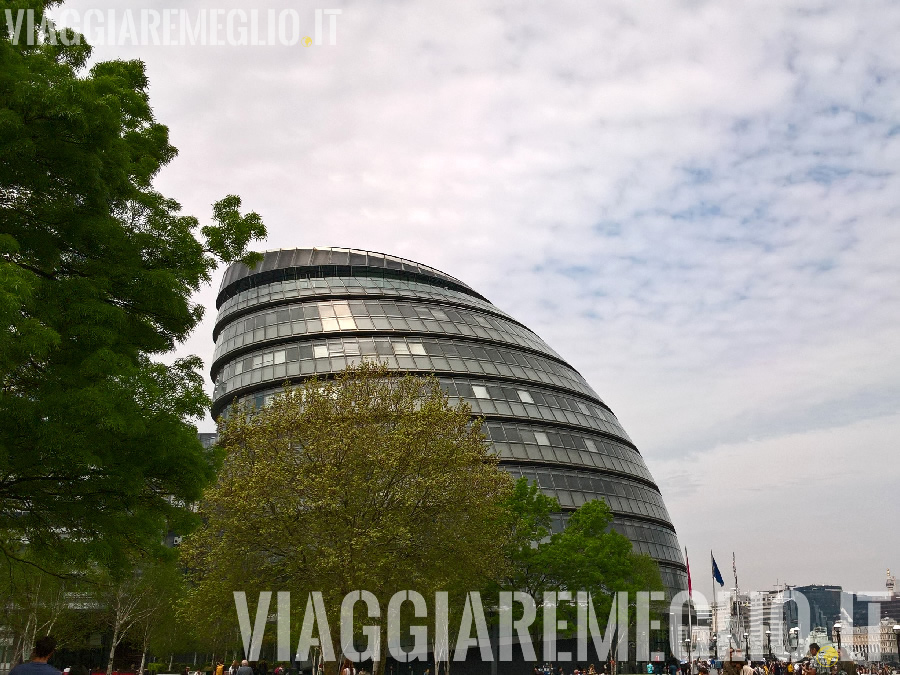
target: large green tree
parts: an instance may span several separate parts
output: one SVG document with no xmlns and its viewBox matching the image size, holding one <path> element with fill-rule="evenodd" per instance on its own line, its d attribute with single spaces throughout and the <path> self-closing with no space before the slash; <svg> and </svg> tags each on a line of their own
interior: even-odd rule
<svg viewBox="0 0 900 675">
<path fill-rule="evenodd" d="M 181 529 L 189 512 L 181 505 L 196 500 L 214 473 L 213 460 L 199 444 L 191 419 L 203 415 L 209 404 L 198 358 L 183 358 L 165 366 L 158 360 L 186 338 L 202 317 L 203 308 L 190 300 L 220 262 L 257 260 L 246 248 L 266 233 L 257 214 L 241 215 L 239 197 L 229 196 L 213 205 L 213 223 L 205 227 L 153 187 L 154 176 L 177 155 L 165 127 L 153 117 L 144 65 L 139 61 L 106 61 L 87 68 L 91 48 L 72 34 L 41 25 L 50 2 L 5 0 L 2 6 L 15 21 L 18 10 L 35 9 L 40 40 L 28 40 L 26 21 L 16 39 L 0 29 L 0 408 L 0 557 L 18 558 L 25 543 L 50 566 L 54 555 L 71 562 L 97 560 L 112 566 L 125 561 L 131 550 L 157 547 L 166 528 Z"/>
<path fill-rule="evenodd" d="M 349 591 L 368 590 L 380 601 L 382 635 L 389 598 L 398 590 L 417 590 L 429 599 L 438 590 L 477 589 L 503 572 L 504 502 L 513 481 L 498 465 L 477 422 L 472 422 L 468 406 L 453 407 L 435 379 L 398 375 L 381 366 L 366 363 L 346 370 L 333 381 L 310 380 L 275 397 L 271 405 L 254 412 L 233 408 L 221 427 L 221 443 L 226 455 L 217 483 L 207 491 L 201 510 L 206 522 L 182 546 L 182 560 L 192 568 L 195 585 L 188 607 L 196 616 L 215 617 L 223 607 L 234 606 L 231 591 L 243 590 L 252 598 L 260 590 L 289 590 L 302 612 L 307 591 L 322 591 L 333 631 L 337 630 L 339 603 Z"/>
<path fill-rule="evenodd" d="M 608 505 L 602 500 L 590 500 L 571 514 L 564 530 L 553 534 L 550 529 L 552 514 L 561 511 L 557 500 L 544 495 L 537 486 L 522 478 L 517 481 L 505 505 L 508 512 L 509 532 L 505 554 L 508 563 L 504 576 L 493 590 L 522 591 L 530 593 L 540 609 L 544 592 L 588 592 L 601 628 L 605 626 L 616 592 L 627 592 L 629 600 L 628 620 L 631 625 L 636 621 L 634 603 L 637 592 L 660 591 L 664 589 L 657 563 L 647 555 L 634 552 L 630 540 L 612 529 L 613 515 Z M 570 630 L 562 632 L 561 636 L 572 637 L 576 625 L 577 611 L 574 603 L 562 603 L 557 609 L 558 616 L 569 621 Z M 543 613 L 539 610 L 531 631 L 534 636 L 542 635 Z M 516 619 L 521 615 L 522 609 L 516 605 L 513 612 Z"/>
</svg>

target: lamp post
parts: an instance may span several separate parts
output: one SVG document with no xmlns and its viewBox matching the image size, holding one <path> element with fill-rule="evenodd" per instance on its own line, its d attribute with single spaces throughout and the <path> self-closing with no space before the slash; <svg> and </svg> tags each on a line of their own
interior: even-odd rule
<svg viewBox="0 0 900 675">
<path fill-rule="evenodd" d="M 898 652 L 898 662 L 900 662 L 900 624 L 895 624 L 893 627 L 893 631 L 896 640 Z"/>
<path fill-rule="evenodd" d="M 750 650 L 749 637 L 749 633 L 745 632 L 743 636 L 745 644 L 745 660 L 750 661 Z"/>
<path fill-rule="evenodd" d="M 833 629 L 833 633 L 836 637 L 838 648 L 838 661 L 842 660 L 841 659 L 841 632 L 842 626 L 840 621 L 834 623 Z"/>
<path fill-rule="evenodd" d="M 799 646 L 799 627 L 794 627 L 789 630 L 788 635 L 788 642 L 790 650 L 793 653 L 797 651 Z"/>
<path fill-rule="evenodd" d="M 773 658 L 772 657 L 771 642 L 771 631 L 766 628 L 765 633 L 767 644 L 767 654 L 769 659 Z"/>
</svg>

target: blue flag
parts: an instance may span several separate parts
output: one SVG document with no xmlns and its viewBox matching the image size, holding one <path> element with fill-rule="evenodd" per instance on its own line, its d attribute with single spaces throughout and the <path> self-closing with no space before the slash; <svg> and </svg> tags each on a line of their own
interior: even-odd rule
<svg viewBox="0 0 900 675">
<path fill-rule="evenodd" d="M 724 581 L 714 558 L 714 557 L 711 551 L 712 569 L 712 575 L 714 580 L 719 583 L 720 586 L 724 587 Z"/>
</svg>

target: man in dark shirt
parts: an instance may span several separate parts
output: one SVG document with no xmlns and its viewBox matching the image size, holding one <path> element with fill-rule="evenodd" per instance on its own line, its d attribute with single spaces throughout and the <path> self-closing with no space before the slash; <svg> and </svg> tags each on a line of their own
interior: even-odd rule
<svg viewBox="0 0 900 675">
<path fill-rule="evenodd" d="M 36 640 L 34 649 L 30 661 L 17 665 L 10 671 L 9 675 L 61 675 L 59 671 L 51 666 L 47 662 L 55 650 L 56 642 L 54 638 L 48 635 L 40 638 Z"/>
</svg>

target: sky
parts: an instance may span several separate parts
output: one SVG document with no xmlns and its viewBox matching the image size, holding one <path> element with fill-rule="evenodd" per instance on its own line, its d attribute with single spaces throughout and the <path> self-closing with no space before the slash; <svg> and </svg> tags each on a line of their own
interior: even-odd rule
<svg viewBox="0 0 900 675">
<path fill-rule="evenodd" d="M 206 221 L 213 201 L 234 192 L 263 217 L 270 235 L 259 249 L 330 246 L 363 248 L 407 257 L 457 276 L 535 331 L 587 378 L 629 431 L 660 487 L 682 544 L 689 549 L 695 588 L 710 592 L 708 552 L 713 550 L 729 584 L 733 551 L 742 588 L 767 589 L 777 582 L 841 584 L 854 591 L 883 590 L 886 567 L 900 568 L 900 137 L 900 4 L 894 2 L 767 1 L 435 2 L 326 0 L 258 3 L 185 1 L 178 5 L 196 19 L 203 9 L 296 11 L 298 26 L 285 28 L 286 39 L 314 34 L 315 8 L 340 9 L 333 46 L 325 16 L 323 44 L 186 46 L 120 43 L 95 48 L 95 59 L 140 58 L 146 62 L 152 103 L 180 154 L 158 177 L 157 188 Z M 202 324 L 178 352 L 209 358 L 219 273 L 196 300 L 210 307 Z M 124 8 L 94 0 L 70 0 L 60 8 L 82 17 L 90 9 Z M 160 11 L 164 3 L 136 0 L 127 7 Z"/>
</svg>

